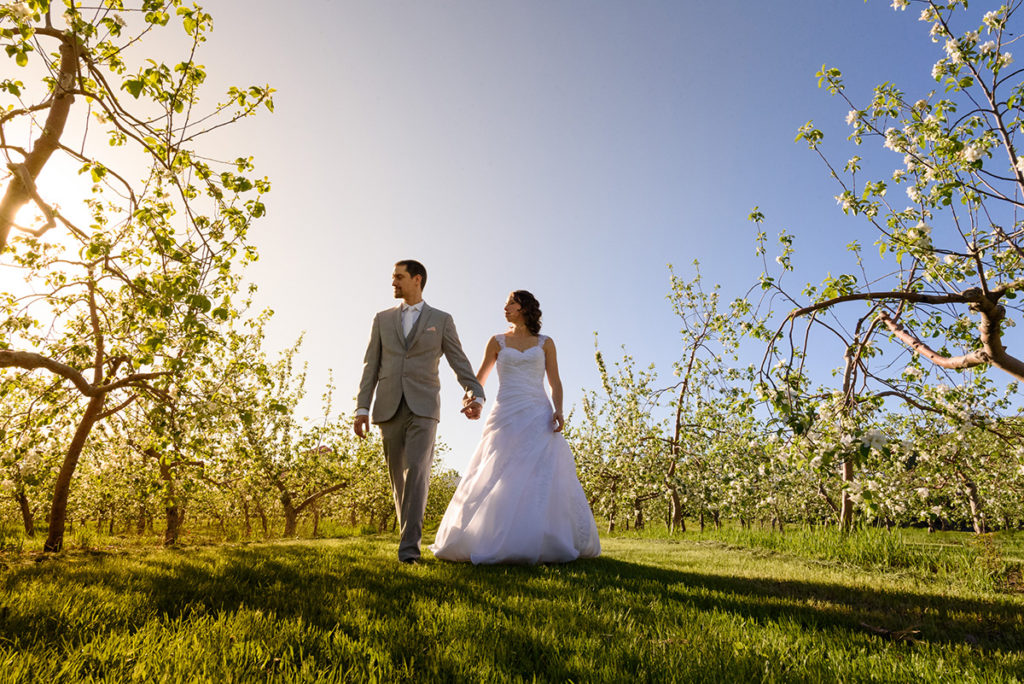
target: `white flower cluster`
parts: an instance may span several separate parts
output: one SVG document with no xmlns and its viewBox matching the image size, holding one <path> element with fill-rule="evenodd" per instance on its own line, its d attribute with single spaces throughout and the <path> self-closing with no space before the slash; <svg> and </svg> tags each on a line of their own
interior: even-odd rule
<svg viewBox="0 0 1024 684">
<path fill-rule="evenodd" d="M 980 149 L 974 145 L 966 145 L 961 153 L 963 157 L 968 163 L 972 163 L 980 159 L 982 155 L 982 153 Z"/>
<path fill-rule="evenodd" d="M 909 0 L 893 0 L 892 5 L 893 10 L 905 10 L 909 5 Z"/>
<path fill-rule="evenodd" d="M 870 448 L 879 449 L 885 445 L 887 441 L 886 437 L 877 429 L 872 428 L 867 431 L 862 438 L 862 443 Z"/>
<path fill-rule="evenodd" d="M 1000 9 L 987 12 L 984 16 L 982 22 L 989 32 L 999 29 L 1003 21 L 1001 17 L 1002 9 L 1001 7 Z"/>
<path fill-rule="evenodd" d="M 890 128 L 885 131 L 885 138 L 884 147 L 897 152 L 902 151 L 903 146 L 902 141 L 900 138 L 900 132 L 894 128 Z"/>
<path fill-rule="evenodd" d="M 918 368 L 914 366 L 907 366 L 902 373 L 903 376 L 910 380 L 916 380 L 922 378 L 922 371 Z"/>
<path fill-rule="evenodd" d="M 951 62 L 955 64 L 963 63 L 963 54 L 956 39 L 950 38 L 946 42 L 944 48 L 947 55 Z"/>
<path fill-rule="evenodd" d="M 33 18 L 33 11 L 23 2 L 16 2 L 11 5 L 9 9 L 10 12 L 14 17 L 16 21 L 23 22 L 27 21 Z"/>
</svg>

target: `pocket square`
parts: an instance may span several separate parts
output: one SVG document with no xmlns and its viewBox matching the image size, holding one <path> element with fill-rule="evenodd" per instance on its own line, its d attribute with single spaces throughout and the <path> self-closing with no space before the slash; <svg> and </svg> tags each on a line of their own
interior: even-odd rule
<svg viewBox="0 0 1024 684">
<path fill-rule="evenodd" d="M 431 326 L 431 327 L 426 328 L 426 332 L 436 332 L 436 328 L 435 326 Z"/>
</svg>

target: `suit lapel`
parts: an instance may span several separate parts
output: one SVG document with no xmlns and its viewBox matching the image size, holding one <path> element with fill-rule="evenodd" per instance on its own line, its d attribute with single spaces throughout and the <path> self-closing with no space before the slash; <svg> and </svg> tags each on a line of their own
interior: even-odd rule
<svg viewBox="0 0 1024 684">
<path fill-rule="evenodd" d="M 395 333 L 401 344 L 405 347 L 405 338 L 402 324 L 401 307 L 400 303 L 394 310 L 393 308 L 394 327 Z"/>
</svg>

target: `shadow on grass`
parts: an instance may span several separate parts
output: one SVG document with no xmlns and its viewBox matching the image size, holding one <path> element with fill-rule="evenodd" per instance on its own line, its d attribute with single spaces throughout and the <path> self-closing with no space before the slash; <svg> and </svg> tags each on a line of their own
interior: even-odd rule
<svg viewBox="0 0 1024 684">
<path fill-rule="evenodd" d="M 898 642 L 913 628 L 915 640 L 937 644 L 968 644 L 985 651 L 1024 652 L 1024 630 L 1020 602 L 964 598 L 901 590 L 879 590 L 832 583 L 744 578 L 627 562 L 606 556 L 561 566 L 520 567 L 502 566 L 478 567 L 431 560 L 420 566 L 404 566 L 393 561 L 391 539 L 361 539 L 319 543 L 295 543 L 172 550 L 138 556 L 98 555 L 10 568 L 0 576 L 0 642 L 16 643 L 30 633 L 34 644 L 60 649 L 77 640 L 95 637 L 95 630 L 132 630 L 153 619 L 171 620 L 199 613 L 233 613 L 245 608 L 285 618 L 296 618 L 324 630 L 341 630 L 352 638 L 378 638 L 398 663 L 422 640 L 452 636 L 431 632 L 429 612 L 455 606 L 472 620 L 568 620 L 577 632 L 599 635 L 609 629 L 609 615 L 631 613 L 642 625 L 651 606 L 679 607 L 737 615 L 762 625 L 782 621 L 800 626 L 801 630 L 877 635 Z M 138 609 L 119 611 L 117 621 L 76 632 L 63 622 L 60 605 L 70 596 L 99 589 L 111 597 L 134 596 Z M 559 653 L 521 632 L 503 632 L 510 660 L 530 651 L 535 663 L 548 661 L 553 678 L 573 673 L 558 671 Z M 6 603 L 29 585 L 45 593 L 49 584 L 55 601 L 36 600 L 11 611 Z M 374 632 L 381 622 L 403 624 L 413 635 L 384 638 Z"/>
</svg>

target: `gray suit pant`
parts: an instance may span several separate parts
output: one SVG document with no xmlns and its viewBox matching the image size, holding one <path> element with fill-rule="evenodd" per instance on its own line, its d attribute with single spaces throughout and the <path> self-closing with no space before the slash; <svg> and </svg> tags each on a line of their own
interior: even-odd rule
<svg viewBox="0 0 1024 684">
<path fill-rule="evenodd" d="M 419 558 L 424 515 L 426 507 L 437 425 L 437 421 L 432 418 L 412 414 L 403 396 L 396 414 L 390 420 L 380 423 L 385 458 L 389 471 L 401 537 L 398 553 L 399 560 L 405 561 Z"/>
</svg>

